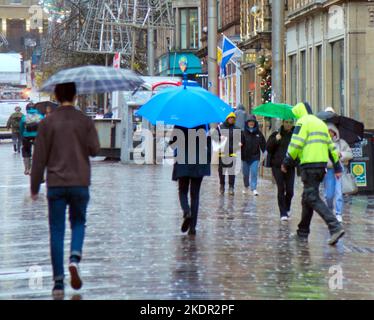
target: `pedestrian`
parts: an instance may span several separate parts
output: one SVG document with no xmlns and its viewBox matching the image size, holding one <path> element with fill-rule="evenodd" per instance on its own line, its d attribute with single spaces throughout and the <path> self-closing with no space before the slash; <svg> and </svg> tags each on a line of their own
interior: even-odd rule
<svg viewBox="0 0 374 320">
<path fill-rule="evenodd" d="M 233 112 L 228 115 L 225 122 L 219 126 L 217 128 L 213 137 L 214 141 L 218 140 L 222 145 L 219 152 L 219 162 L 218 171 L 220 182 L 220 193 L 221 195 L 225 193 L 225 176 L 228 175 L 229 185 L 229 194 L 234 196 L 235 188 L 235 172 L 237 160 L 237 153 L 240 149 L 241 141 L 241 133 L 240 128 L 236 126 L 236 116 Z"/>
<path fill-rule="evenodd" d="M 327 167 L 327 171 L 326 175 L 324 179 L 324 185 L 325 197 L 328 207 L 333 213 L 335 207 L 335 214 L 338 221 L 342 223 L 342 215 L 344 203 L 342 189 L 342 180 L 335 177 L 333 165 L 330 159 L 329 159 Z M 348 164 L 351 159 L 353 159 L 353 153 L 347 142 L 344 139 L 340 138 L 339 130 L 337 128 L 334 124 L 329 123 L 327 124 L 331 138 L 339 155 L 340 161 L 343 165 L 343 170 L 347 171 Z"/>
<path fill-rule="evenodd" d="M 25 171 L 24 172 L 25 175 L 30 175 L 31 171 L 32 155 L 32 148 L 36 137 L 38 132 L 38 127 L 40 122 L 44 117 L 35 107 L 32 103 L 29 103 L 26 108 L 26 115 L 22 116 L 20 124 L 20 131 L 22 138 L 22 156 L 23 158 Z"/>
<path fill-rule="evenodd" d="M 244 184 L 244 188 L 243 193 L 247 194 L 249 191 L 249 186 L 254 196 L 258 196 L 259 194 L 257 190 L 258 170 L 261 156 L 261 152 L 265 152 L 266 148 L 266 141 L 264 136 L 259 129 L 259 125 L 255 116 L 250 114 L 246 122 L 245 129 L 242 133 L 241 152 L 242 167 Z"/>
<path fill-rule="evenodd" d="M 12 139 L 14 151 L 14 153 L 20 153 L 22 144 L 22 137 L 20 131 L 20 123 L 23 116 L 23 113 L 20 111 L 22 110 L 20 106 L 16 106 L 15 108 L 15 112 L 10 116 L 7 122 L 7 129 L 12 131 Z"/>
<path fill-rule="evenodd" d="M 291 110 L 298 120 L 296 124 L 290 144 L 288 148 L 287 155 L 282 165 L 282 171 L 286 173 L 294 166 L 296 160 L 300 160 L 301 176 L 304 187 L 302 198 L 302 217 L 298 227 L 296 238 L 300 240 L 307 240 L 310 232 L 310 225 L 314 210 L 316 211 L 326 223 L 329 229 L 331 237 L 328 243 L 334 246 L 345 233 L 340 222 L 336 218 L 332 212 L 320 198 L 319 187 L 325 177 L 328 160 L 332 159 L 335 175 L 338 180 L 342 175 L 342 168 L 339 160 L 339 156 L 332 141 L 326 124 L 315 116 L 313 114 L 310 106 L 307 102 L 298 104 Z"/>
<path fill-rule="evenodd" d="M 74 104 L 76 97 L 76 87 L 74 83 L 67 83 L 55 86 L 55 95 L 60 105 L 54 112 L 40 123 L 35 146 L 31 176 L 31 198 L 36 201 L 42 181 L 45 169 L 47 170 L 47 193 L 49 217 L 50 243 L 50 248 L 53 271 L 54 286 L 52 292 L 54 297 L 59 298 L 64 295 L 64 240 L 66 207 L 69 206 L 69 217 L 71 229 L 71 241 L 69 265 L 69 270 L 71 277 L 71 284 L 74 289 L 81 289 L 82 281 L 79 270 L 79 263 L 82 258 L 82 251 L 85 233 L 86 213 L 89 199 L 90 171 L 90 156 L 96 156 L 100 149 L 97 131 L 92 120 L 79 111 L 75 109 Z"/>
<path fill-rule="evenodd" d="M 176 161 L 174 165 L 172 177 L 172 181 L 178 181 L 179 195 L 180 204 L 183 211 L 183 222 L 180 230 L 184 233 L 188 231 L 188 234 L 193 236 L 196 235 L 196 230 L 199 206 L 200 190 L 204 176 L 210 176 L 211 172 L 210 163 L 211 165 L 211 139 L 207 126 L 199 126 L 192 129 L 188 129 L 183 127 L 175 126 L 172 135 L 173 137 L 170 143 L 175 152 Z M 191 201 L 189 205 L 188 196 L 189 192 Z"/>
<path fill-rule="evenodd" d="M 295 171 L 295 167 L 290 167 L 287 171 L 287 173 L 282 172 L 281 166 L 286 156 L 287 150 L 290 143 L 294 127 L 294 122 L 291 118 L 283 121 L 282 125 L 279 131 L 275 131 L 268 139 L 266 149 L 270 158 L 270 165 L 272 169 L 272 173 L 277 185 L 278 195 L 278 204 L 280 212 L 281 221 L 286 221 L 289 219 L 291 210 L 291 204 L 294 193 Z"/>
<path fill-rule="evenodd" d="M 248 116 L 244 106 L 245 105 L 239 104 L 236 111 L 235 110 L 236 120 L 236 126 L 243 130 L 245 129 L 245 126 L 246 120 Z"/>
</svg>

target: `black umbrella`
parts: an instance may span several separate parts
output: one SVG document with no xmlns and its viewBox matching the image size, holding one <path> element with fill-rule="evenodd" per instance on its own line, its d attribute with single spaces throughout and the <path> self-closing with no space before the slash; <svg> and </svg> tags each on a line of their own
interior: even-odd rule
<svg viewBox="0 0 374 320">
<path fill-rule="evenodd" d="M 42 102 L 41 102 L 34 104 L 34 106 L 38 111 L 44 115 L 46 114 L 48 106 L 49 108 L 50 106 L 52 113 L 58 106 L 59 105 L 50 101 L 44 101 Z"/>
<path fill-rule="evenodd" d="M 332 123 L 336 125 L 339 131 L 340 137 L 346 141 L 350 146 L 358 142 L 363 140 L 364 134 L 364 125 L 363 123 L 347 117 L 338 115 L 337 113 L 323 111 L 317 114 L 320 119 L 328 123 Z"/>
</svg>

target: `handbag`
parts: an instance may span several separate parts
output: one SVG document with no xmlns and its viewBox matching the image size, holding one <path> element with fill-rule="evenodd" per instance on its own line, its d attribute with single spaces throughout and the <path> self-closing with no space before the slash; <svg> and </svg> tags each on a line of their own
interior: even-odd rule
<svg viewBox="0 0 374 320">
<path fill-rule="evenodd" d="M 358 193 L 358 189 L 355 178 L 354 177 L 351 173 L 347 172 L 342 174 L 342 193 L 348 195 L 356 194 Z"/>
</svg>

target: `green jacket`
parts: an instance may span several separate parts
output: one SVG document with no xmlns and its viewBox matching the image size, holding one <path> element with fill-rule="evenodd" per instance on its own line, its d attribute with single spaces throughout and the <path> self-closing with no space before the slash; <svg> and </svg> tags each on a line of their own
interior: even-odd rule
<svg viewBox="0 0 374 320">
<path fill-rule="evenodd" d="M 288 148 L 286 160 L 285 159 L 286 165 L 293 161 L 299 160 L 300 162 L 301 168 L 326 168 L 330 158 L 334 165 L 334 169 L 338 172 L 342 170 L 339 159 L 339 155 L 331 138 L 326 124 L 320 119 L 313 115 L 309 105 L 305 103 L 299 103 L 291 110 L 298 120 L 297 122 Z"/>
<path fill-rule="evenodd" d="M 23 117 L 23 113 L 21 112 L 14 112 L 9 118 L 7 122 L 7 129 L 11 129 L 12 131 L 12 133 L 19 133 L 20 131 L 20 126 L 21 118 Z"/>
</svg>

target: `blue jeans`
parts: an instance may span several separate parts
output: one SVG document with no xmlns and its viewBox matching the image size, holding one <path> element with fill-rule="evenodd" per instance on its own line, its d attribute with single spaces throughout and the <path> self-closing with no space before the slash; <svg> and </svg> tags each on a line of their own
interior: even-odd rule
<svg viewBox="0 0 374 320">
<path fill-rule="evenodd" d="M 342 180 L 340 179 L 336 179 L 334 169 L 327 169 L 327 173 L 324 179 L 325 198 L 328 206 L 330 210 L 334 211 L 334 199 L 335 201 L 335 209 L 336 215 L 342 215 L 343 207 L 344 201 L 343 203 L 342 184 Z"/>
<path fill-rule="evenodd" d="M 244 184 L 245 188 L 249 188 L 249 184 L 251 186 L 251 190 L 253 191 L 257 189 L 257 185 L 258 171 L 259 162 L 258 160 L 250 161 L 246 161 L 242 160 L 242 165 Z M 251 181 L 249 182 L 249 177 Z"/>
<path fill-rule="evenodd" d="M 69 219 L 72 232 L 71 247 L 71 257 L 73 256 L 81 258 L 85 232 L 86 212 L 89 199 L 89 191 L 88 187 L 49 187 L 47 195 L 49 212 L 50 242 L 50 247 L 53 272 L 53 277 L 55 281 L 64 279 L 64 241 L 65 227 L 66 209 L 69 205 Z"/>
</svg>

